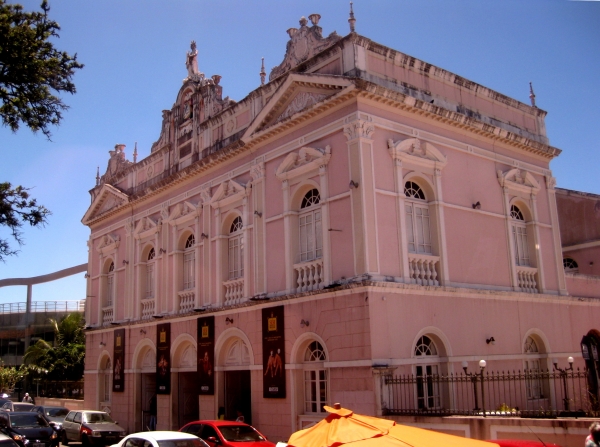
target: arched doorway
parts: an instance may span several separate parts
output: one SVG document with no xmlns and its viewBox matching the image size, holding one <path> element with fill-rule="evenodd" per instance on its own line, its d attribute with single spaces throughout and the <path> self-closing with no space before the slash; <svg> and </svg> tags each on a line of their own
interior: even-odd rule
<svg viewBox="0 0 600 447">
<path fill-rule="evenodd" d="M 136 392 L 134 425 L 136 431 L 144 431 L 149 429 L 150 425 L 150 409 L 152 400 L 156 393 L 156 352 L 154 346 L 147 340 L 144 345 L 138 348 L 137 355 L 134 355 L 134 363 L 136 372 L 135 377 Z"/>
<path fill-rule="evenodd" d="M 236 420 L 238 410 L 243 414 L 246 423 L 252 424 L 252 415 L 251 376 L 250 372 L 251 358 L 250 351 L 247 344 L 241 338 L 235 337 L 230 340 L 225 347 L 224 351 L 225 355 L 223 360 L 224 372 L 223 391 L 223 405 L 225 408 L 225 419 Z"/>
<path fill-rule="evenodd" d="M 196 348 L 189 340 L 178 343 L 176 339 L 174 344 L 173 365 L 174 374 L 173 381 L 173 397 L 177 401 L 173 402 L 177 415 L 175 416 L 176 426 L 179 428 L 188 423 L 199 419 L 199 400 L 198 396 L 197 359 Z"/>
</svg>

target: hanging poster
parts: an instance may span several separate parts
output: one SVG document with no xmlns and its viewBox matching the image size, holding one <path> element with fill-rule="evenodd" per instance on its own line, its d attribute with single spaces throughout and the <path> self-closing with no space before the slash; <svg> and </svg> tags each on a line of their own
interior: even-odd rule
<svg viewBox="0 0 600 447">
<path fill-rule="evenodd" d="M 156 394 L 170 394 L 171 377 L 170 352 L 170 323 L 164 323 L 157 326 L 157 332 L 156 379 Z"/>
<path fill-rule="evenodd" d="M 263 361 L 263 398 L 286 398 L 285 358 L 284 316 L 284 306 L 262 309 Z"/>
<path fill-rule="evenodd" d="M 123 392 L 125 380 L 124 381 L 125 351 L 125 329 L 116 329 L 114 333 L 113 360 L 114 358 L 113 377 L 113 383 L 112 392 Z"/>
<path fill-rule="evenodd" d="M 197 368 L 199 384 L 199 393 L 203 395 L 214 395 L 214 316 L 199 318 L 197 322 Z"/>
</svg>

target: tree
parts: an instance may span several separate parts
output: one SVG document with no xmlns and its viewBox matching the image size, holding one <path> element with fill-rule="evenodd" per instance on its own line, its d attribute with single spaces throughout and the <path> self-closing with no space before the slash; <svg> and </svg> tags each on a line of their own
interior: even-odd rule
<svg viewBox="0 0 600 447">
<path fill-rule="evenodd" d="M 22 364 L 19 368 L 13 367 L 7 367 L 0 363 L 0 391 L 12 393 L 16 384 L 22 380 L 27 375 L 27 371 Z"/>
<path fill-rule="evenodd" d="M 24 12 L 22 5 L 12 5 L 0 0 L 0 114 L 4 126 L 8 126 L 15 133 L 23 123 L 35 133 L 39 130 L 49 139 L 51 135 L 49 126 L 59 124 L 62 118 L 62 112 L 69 108 L 58 95 L 63 92 L 74 94 L 76 90 L 72 78 L 76 70 L 84 66 L 77 61 L 77 56 L 56 49 L 50 39 L 59 37 L 60 28 L 57 22 L 48 19 L 48 13 L 50 9 L 46 0 L 41 3 L 41 12 Z M 14 187 L 9 183 L 0 183 L 0 226 L 7 226 L 13 238 L 19 245 L 23 244 L 20 229 L 25 222 L 33 226 L 43 226 L 50 212 L 29 196 L 29 189 L 21 186 Z M 16 250 L 11 249 L 8 239 L 0 238 L 0 261 L 4 261 L 7 256 L 17 254 Z"/>
<path fill-rule="evenodd" d="M 47 216 L 52 213 L 42 205 L 38 205 L 36 199 L 32 199 L 29 194 L 28 189 L 21 186 L 14 187 L 9 183 L 0 183 L 0 226 L 7 226 L 9 229 L 13 238 L 17 241 L 19 245 L 23 244 L 20 229 L 24 223 L 28 223 L 32 226 L 39 226 L 44 225 L 47 221 Z M 7 256 L 16 254 L 15 250 L 11 249 L 8 239 L 0 238 L 0 261 L 4 261 Z"/>
<path fill-rule="evenodd" d="M 10 127 L 13 132 L 17 131 L 22 122 L 35 133 L 39 130 L 50 139 L 49 125 L 58 125 L 62 118 L 62 112 L 68 108 L 57 94 L 62 92 L 75 93 L 76 89 L 72 79 L 76 69 L 80 69 L 84 66 L 77 61 L 77 55 L 70 56 L 67 52 L 57 50 L 49 39 L 59 36 L 60 27 L 57 22 L 48 19 L 49 6 L 46 0 L 41 3 L 42 12 L 23 12 L 23 6 L 6 4 L 5 0 L 0 0 L 0 113 L 4 125 Z"/>
<path fill-rule="evenodd" d="M 55 345 L 41 339 L 27 349 L 23 359 L 30 371 L 47 371 L 47 379 L 52 380 L 78 380 L 83 377 L 85 354 L 84 320 L 80 313 L 72 313 L 59 321 L 50 319 L 55 335 Z"/>
</svg>

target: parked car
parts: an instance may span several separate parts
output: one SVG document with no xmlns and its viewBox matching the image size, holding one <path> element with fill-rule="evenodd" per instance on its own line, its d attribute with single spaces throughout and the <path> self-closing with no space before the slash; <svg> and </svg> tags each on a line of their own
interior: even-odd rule
<svg viewBox="0 0 600 447">
<path fill-rule="evenodd" d="M 63 445 L 68 445 L 69 442 L 81 442 L 84 447 L 91 445 L 97 445 L 104 446 L 119 442 L 126 434 L 124 429 L 119 426 L 117 422 L 113 421 L 108 413 L 101 411 L 84 410 L 82 411 L 70 411 L 67 415 L 63 423 L 61 441 Z"/>
<path fill-rule="evenodd" d="M 19 445 L 9 436 L 5 434 L 0 432 L 0 447 L 19 447 Z"/>
<path fill-rule="evenodd" d="M 0 428 L 5 434 L 9 436 L 21 447 L 57 447 L 59 443 L 58 435 L 54 430 L 38 413 L 27 411 L 0 411 Z"/>
<path fill-rule="evenodd" d="M 59 436 L 62 435 L 62 426 L 65 418 L 70 410 L 64 407 L 44 406 L 34 405 L 30 411 L 34 411 L 39 413 L 48 423 L 51 426 L 56 430 Z"/>
<path fill-rule="evenodd" d="M 556 444 L 542 442 L 540 441 L 525 440 L 511 439 L 500 439 L 498 440 L 489 440 L 489 441 L 497 444 L 501 447 L 561 447 Z"/>
<path fill-rule="evenodd" d="M 208 447 L 206 443 L 196 436 L 186 433 L 171 431 L 150 431 L 148 432 L 142 432 L 131 434 L 127 436 L 117 444 L 110 447 L 198 447 Z"/>
<path fill-rule="evenodd" d="M 207 443 L 211 447 L 219 446 L 220 447 L 275 447 L 275 444 L 267 440 L 267 438 L 251 426 L 242 422 L 238 422 L 221 420 L 202 420 L 200 421 L 190 422 L 180 429 L 180 431 L 193 434 L 199 437 Z"/>
<path fill-rule="evenodd" d="M 33 403 L 18 402 L 6 401 L 0 408 L 1 410 L 10 411 L 30 411 L 33 406 Z"/>
</svg>

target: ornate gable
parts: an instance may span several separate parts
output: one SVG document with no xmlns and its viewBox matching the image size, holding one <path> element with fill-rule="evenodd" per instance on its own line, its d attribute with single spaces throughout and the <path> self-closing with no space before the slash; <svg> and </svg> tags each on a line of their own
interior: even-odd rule
<svg viewBox="0 0 600 447">
<path fill-rule="evenodd" d="M 281 181 L 296 177 L 307 173 L 313 170 L 318 170 L 320 166 L 324 166 L 327 165 L 331 157 L 331 150 L 330 146 L 326 146 L 324 150 L 308 147 L 304 147 L 299 150 L 298 153 L 289 153 L 284 160 L 276 170 L 276 175 Z"/>
<path fill-rule="evenodd" d="M 104 255 L 108 253 L 112 252 L 118 248 L 120 241 L 119 236 L 109 234 L 105 234 L 107 235 L 102 236 L 99 243 L 96 248 L 96 250 Z"/>
<path fill-rule="evenodd" d="M 233 180 L 222 182 L 214 193 L 210 201 L 212 207 L 216 208 L 227 205 L 242 199 L 246 196 L 246 187 Z"/>
<path fill-rule="evenodd" d="M 514 168 L 504 173 L 500 170 L 497 171 L 497 177 L 499 182 L 502 187 L 506 187 L 515 191 L 537 194 L 540 189 L 540 185 L 531 173 L 517 168 Z"/>
<path fill-rule="evenodd" d="M 201 208 L 201 206 L 195 204 L 189 201 L 184 201 L 183 203 L 179 203 L 173 207 L 173 208 L 167 219 L 171 225 L 177 225 L 192 219 L 198 215 Z"/>
<path fill-rule="evenodd" d="M 129 199 L 128 195 L 109 184 L 104 184 L 102 186 L 82 220 L 85 226 L 87 225 L 97 218 L 110 211 L 117 209 L 124 204 L 128 203 Z"/>
<path fill-rule="evenodd" d="M 134 235 L 136 239 L 140 239 L 154 235 L 155 233 L 159 231 L 161 225 L 160 221 L 152 217 L 148 216 L 143 218 L 139 220 L 134 231 Z"/>
<path fill-rule="evenodd" d="M 322 34 L 322 28 L 317 25 L 321 16 L 318 14 L 311 14 L 309 18 L 313 26 L 307 26 L 307 20 L 304 16 L 299 20 L 300 28 L 291 28 L 287 30 L 290 39 L 287 44 L 284 59 L 280 65 L 272 69 L 269 78 L 270 82 L 291 69 L 329 47 L 342 38 L 334 31 L 325 39 Z"/>
<path fill-rule="evenodd" d="M 388 148 L 392 158 L 425 167 L 441 169 L 447 164 L 447 157 L 442 154 L 437 148 L 430 143 L 416 138 L 408 138 L 394 143 L 392 139 L 388 139 Z"/>
</svg>

